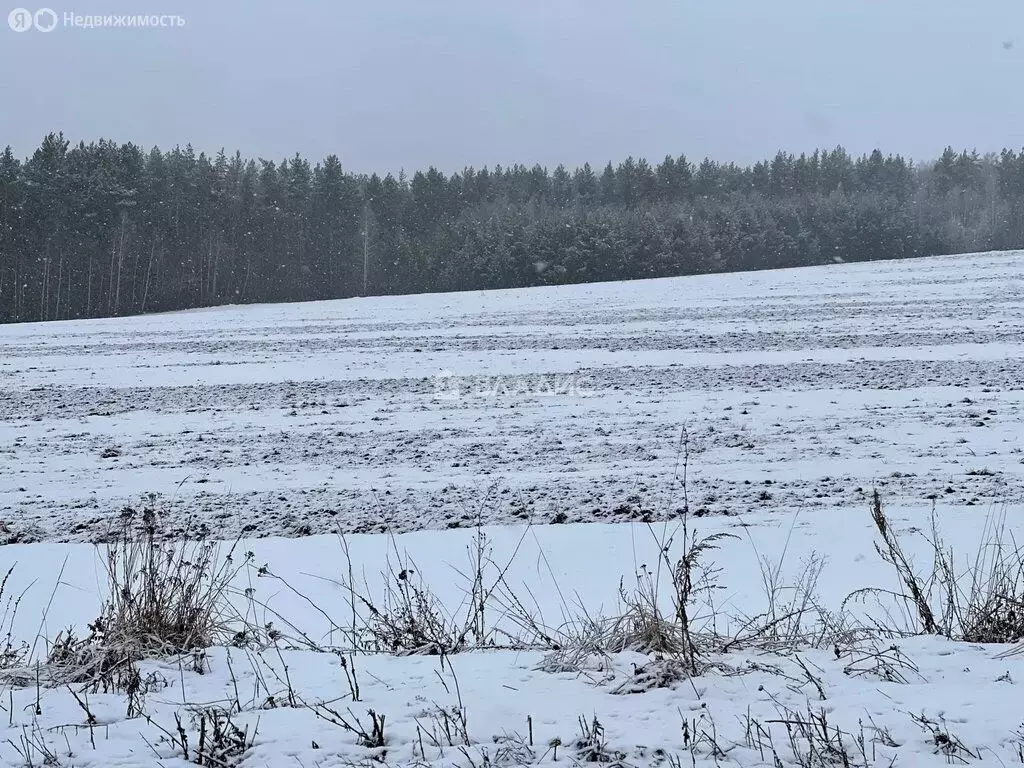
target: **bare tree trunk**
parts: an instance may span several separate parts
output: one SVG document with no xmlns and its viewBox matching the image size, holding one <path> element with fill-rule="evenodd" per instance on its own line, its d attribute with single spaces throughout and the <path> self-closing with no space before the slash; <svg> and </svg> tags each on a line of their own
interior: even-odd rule
<svg viewBox="0 0 1024 768">
<path fill-rule="evenodd" d="M 61 295 L 61 291 L 63 280 L 63 250 L 60 248 L 58 260 L 58 271 L 57 282 L 56 299 L 53 319 L 58 321 L 59 317 Z"/>
<path fill-rule="evenodd" d="M 140 311 L 143 313 L 145 312 L 149 289 L 151 276 L 156 248 L 156 240 L 154 239 L 151 248 L 144 289 Z"/>
<path fill-rule="evenodd" d="M 221 234 L 218 232 L 216 247 L 213 258 L 211 282 L 211 299 L 216 302 L 218 277 L 221 251 Z"/>
<path fill-rule="evenodd" d="M 72 277 L 73 271 L 70 267 L 67 271 L 67 281 L 66 294 L 67 298 L 65 304 L 66 308 L 65 313 L 67 319 L 71 319 L 71 311 L 72 307 L 71 303 L 72 295 Z"/>
<path fill-rule="evenodd" d="M 138 273 L 140 257 L 140 250 L 136 246 L 134 261 L 132 270 L 131 287 L 131 295 L 130 306 L 134 309 L 137 305 L 137 301 L 136 299 L 137 293 Z"/>
<path fill-rule="evenodd" d="M 92 310 L 91 298 L 94 267 L 94 259 L 91 253 L 89 259 L 89 266 L 87 288 L 87 300 L 86 315 L 87 317 L 91 316 Z"/>
<path fill-rule="evenodd" d="M 21 272 L 16 273 L 15 286 L 15 295 L 16 319 L 20 321 L 24 308 L 24 294 L 26 283 L 23 282 L 25 273 Z"/>
<path fill-rule="evenodd" d="M 201 289 L 202 302 L 207 305 L 212 304 L 212 294 L 211 290 L 213 257 L 215 246 L 215 236 L 211 232 L 207 244 L 207 251 L 203 262 L 201 266 Z"/>
<path fill-rule="evenodd" d="M 249 295 L 249 284 L 252 271 L 251 256 L 248 250 L 246 253 L 245 268 L 242 287 L 242 294 L 247 300 Z"/>
<path fill-rule="evenodd" d="M 121 304 L 120 298 L 121 286 L 121 277 L 123 266 L 126 235 L 126 227 L 127 213 L 122 211 L 121 218 L 120 233 L 118 249 L 117 267 L 116 274 L 116 285 L 114 289 L 114 314 L 119 316 Z"/>
<path fill-rule="evenodd" d="M 45 320 L 48 300 L 48 288 L 50 260 L 49 251 L 49 243 L 47 243 L 46 250 L 46 254 L 43 260 L 43 275 L 40 284 L 40 297 L 39 320 Z"/>
<path fill-rule="evenodd" d="M 113 302 L 114 292 L 113 290 L 115 267 L 116 246 L 117 242 L 114 238 L 111 245 L 111 257 L 109 270 L 108 283 L 107 310 L 107 314 L 112 314 L 113 308 Z"/>
</svg>

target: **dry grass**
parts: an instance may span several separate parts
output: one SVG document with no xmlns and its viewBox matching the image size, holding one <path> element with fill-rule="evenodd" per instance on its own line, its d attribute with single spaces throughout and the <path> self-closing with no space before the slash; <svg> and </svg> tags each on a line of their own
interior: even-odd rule
<svg viewBox="0 0 1024 768">
<path fill-rule="evenodd" d="M 154 506 L 146 506 L 140 514 L 129 508 L 122 512 L 118 527 L 98 549 L 105 570 L 109 597 L 84 635 L 70 627 L 46 643 L 45 660 L 29 663 L 21 657 L 22 668 L 12 670 L 8 678 L 25 684 L 34 680 L 51 687 L 82 683 L 94 691 L 127 693 L 136 704 L 147 689 L 135 663 L 142 658 L 186 654 L 251 635 L 246 622 L 232 606 L 233 582 L 252 555 L 236 563 L 233 546 L 225 551 L 217 543 L 180 537 L 172 540 L 162 538 Z"/>
<path fill-rule="evenodd" d="M 28 644 L 23 641 L 19 641 L 14 638 L 13 625 L 17 616 L 21 601 L 22 595 L 12 595 L 8 593 L 8 581 L 14 569 L 13 565 L 4 575 L 0 583 L 0 603 L 3 607 L 0 613 L 0 662 L 0 670 L 7 670 L 24 666 L 30 655 L 31 650 Z"/>
<path fill-rule="evenodd" d="M 161 539 L 155 508 L 148 506 L 138 515 L 130 508 L 122 514 L 120 527 L 106 546 L 105 561 L 109 598 L 93 628 L 96 639 L 106 645 L 121 648 L 139 656 L 178 654 L 226 642 L 239 632 L 239 618 L 229 599 L 235 579 L 252 555 L 236 563 L 234 545 L 223 551 L 220 544 L 204 540 L 190 540 L 185 537 L 170 541 Z"/>
<path fill-rule="evenodd" d="M 180 715 L 176 714 L 173 728 L 166 728 L 147 718 L 149 722 L 161 733 L 160 742 L 170 747 L 175 754 L 196 765 L 211 768 L 231 768 L 240 764 L 254 744 L 258 733 L 258 724 L 251 730 L 234 722 L 232 712 L 217 706 L 202 706 L 194 709 L 188 713 L 189 727 L 185 726 Z M 162 765 L 162 755 L 150 744 L 155 757 Z"/>
<path fill-rule="evenodd" d="M 781 755 L 787 755 L 787 762 L 800 768 L 830 768 L 834 766 L 867 766 L 879 764 L 874 742 L 866 736 L 862 725 L 857 734 L 845 731 L 832 722 L 826 709 L 809 707 L 801 711 L 778 705 L 776 717 L 763 720 L 748 717 L 746 724 L 746 745 L 757 752 L 765 765 L 773 765 L 780 768 L 784 764 Z"/>
<path fill-rule="evenodd" d="M 618 605 L 611 616 L 592 617 L 581 607 L 573 614 L 563 598 L 564 624 L 553 629 L 515 591 L 507 577 L 519 545 L 507 561 L 497 562 L 481 525 L 467 546 L 465 566 L 453 570 L 465 598 L 454 609 L 439 597 L 413 560 L 399 550 L 395 537 L 381 571 L 383 587 L 374 591 L 356 581 L 348 540 L 340 537 L 346 572 L 333 581 L 349 598 L 352 616 L 331 623 L 348 643 L 347 656 L 335 648 L 348 680 L 350 702 L 361 701 L 354 660 L 359 652 L 438 655 L 443 669 L 448 654 L 487 648 L 544 649 L 550 652 L 541 668 L 585 674 L 598 670 L 615 694 L 640 694 L 700 675 L 711 667 L 727 668 L 726 652 L 740 648 L 793 657 L 799 649 L 833 647 L 846 675 L 899 683 L 919 682 L 920 672 L 895 644 L 858 642 L 906 633 L 890 624 L 872 633 L 850 630 L 844 609 L 836 615 L 823 609 L 816 590 L 825 561 L 811 555 L 790 585 L 783 580 L 783 563 L 760 559 L 764 610 L 750 617 L 727 617 L 740 631 L 727 637 L 719 633 L 714 597 L 718 572 L 712 557 L 730 534 L 698 536 L 685 512 L 675 526 L 648 526 L 658 557 L 635 568 L 632 582 L 620 581 Z M 84 638 L 66 631 L 47 647 L 47 668 L 26 666 L 27 651 L 12 643 L 7 617 L 7 652 L 0 645 L 0 664 L 32 670 L 36 686 L 83 684 L 82 690 L 128 694 L 130 717 L 144 715 L 146 685 L 135 662 L 145 657 L 179 655 L 218 645 L 231 645 L 254 632 L 233 606 L 240 570 L 252 567 L 250 554 L 238 559 L 212 542 L 161 539 L 156 510 L 150 507 L 126 512 L 108 545 L 100 550 L 111 595 Z M 943 543 L 935 523 L 926 539 L 933 557 L 931 572 L 921 575 L 874 494 L 871 510 L 880 555 L 898 574 L 900 589 L 861 591 L 895 597 L 914 619 L 910 630 L 969 642 L 1014 643 L 1024 638 L 1024 557 L 1002 521 L 985 526 L 982 547 L 965 569 Z M 359 744 L 380 757 L 389 744 L 385 717 L 372 709 L 363 717 L 330 702 L 305 703 L 295 692 L 276 642 L 279 670 L 256 653 L 253 672 L 266 694 L 243 707 L 236 687 L 234 703 L 191 707 L 183 702 L 180 718 L 167 731 L 154 724 L 177 753 L 200 765 L 227 766 L 242 760 L 252 745 L 254 733 L 235 724 L 238 713 L 260 705 L 302 707 L 356 737 Z M 875 764 L 874 744 L 864 733 L 837 728 L 824 709 L 787 710 L 780 705 L 777 718 L 748 721 L 745 745 L 769 761 L 807 766 Z M 471 762 L 477 756 L 455 679 L 458 706 L 435 706 L 416 721 L 419 749 L 454 750 Z M 623 763 L 625 755 L 609 745 L 597 718 L 580 718 L 578 739 L 565 743 L 566 757 L 575 762 Z M 973 759 L 978 752 L 965 748 L 944 726 L 921 717 L 913 721 L 933 736 L 937 751 L 952 760 Z M 713 726 L 684 722 L 684 742 L 693 754 L 723 758 Z M 600 670 L 604 661 L 625 650 L 647 655 L 627 676 Z M 545 757 L 533 745 L 532 724 L 529 738 L 502 742 L 524 765 Z M 16 747 L 38 760 L 46 743 L 25 731 Z M 785 677 L 802 690 L 812 682 L 824 701 L 823 683 L 795 656 L 808 680 Z M 271 675 L 286 693 L 270 695 Z M 8 615 L 17 611 L 17 598 L 7 598 Z M 8 582 L 0 580 L 0 601 Z M 259 575 L 274 577 L 267 566 Z"/>
<path fill-rule="evenodd" d="M 551 648 L 556 642 L 552 635 L 521 602 L 509 585 L 506 576 L 526 535 L 526 531 L 507 562 L 496 562 L 486 532 L 479 525 L 466 551 L 466 566 L 453 571 L 453 578 L 462 585 L 463 601 L 452 609 L 439 598 L 412 558 L 398 549 L 396 537 L 390 536 L 390 551 L 380 575 L 384 587 L 373 591 L 365 581 L 357 581 L 347 538 L 339 536 L 346 567 L 342 575 L 327 580 L 340 588 L 349 600 L 350 616 L 343 622 L 331 619 L 333 629 L 346 639 L 350 650 L 362 652 L 382 652 L 400 655 L 449 655 L 480 648 L 531 647 Z M 277 578 L 267 568 L 260 575 Z M 518 629 L 513 635 L 508 626 Z"/>
<path fill-rule="evenodd" d="M 932 556 L 931 571 L 921 576 L 904 549 L 883 508 L 878 491 L 872 497 L 871 517 L 881 540 L 875 544 L 879 555 L 896 570 L 901 587 L 894 591 L 872 589 L 860 591 L 854 595 L 875 594 L 889 595 L 906 607 L 911 633 L 935 634 L 966 642 L 1001 644 L 1011 644 L 1024 640 L 1024 550 L 1007 530 L 1005 519 L 986 519 L 978 549 L 970 562 L 962 563 L 953 549 L 945 544 L 933 513 L 930 534 L 925 537 Z"/>
</svg>

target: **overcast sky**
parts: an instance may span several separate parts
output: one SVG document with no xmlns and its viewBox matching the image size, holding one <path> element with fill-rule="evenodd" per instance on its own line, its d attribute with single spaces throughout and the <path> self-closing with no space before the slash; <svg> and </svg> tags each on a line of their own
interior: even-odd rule
<svg viewBox="0 0 1024 768">
<path fill-rule="evenodd" d="M 783 149 L 798 151 L 839 144 L 858 154 L 876 147 L 921 158 L 934 158 L 946 144 L 988 151 L 1024 143 L 1024 0 L 345 0 L 156 0 L 79 0 L 65 7 L 50 1 L 58 15 L 145 13 L 182 15 L 182 28 L 88 30 L 58 27 L 51 33 L 0 31 L 0 146 L 10 143 L 21 157 L 30 153 L 46 132 L 62 130 L 73 141 L 103 137 L 164 148 L 189 142 L 208 153 L 223 148 L 275 160 L 298 152 L 315 159 L 334 152 L 351 171 L 410 170 L 434 165 L 446 171 L 497 164 L 594 165 L 631 156 L 660 160 L 666 153 L 749 162 Z"/>
</svg>

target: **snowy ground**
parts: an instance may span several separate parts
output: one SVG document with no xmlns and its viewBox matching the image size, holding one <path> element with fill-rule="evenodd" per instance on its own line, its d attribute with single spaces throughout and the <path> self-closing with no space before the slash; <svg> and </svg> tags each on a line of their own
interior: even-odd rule
<svg viewBox="0 0 1024 768">
<path fill-rule="evenodd" d="M 787 732 L 786 724 L 825 716 L 831 740 L 858 766 L 1009 765 L 1024 761 L 1023 655 L 1005 655 L 1008 647 L 957 643 L 933 637 L 851 640 L 816 648 L 794 645 L 780 652 L 754 644 L 708 655 L 704 674 L 635 693 L 660 663 L 655 656 L 632 652 L 590 657 L 574 669 L 553 669 L 550 655 L 540 650 L 479 650 L 446 657 L 359 655 L 348 660 L 360 687 L 356 702 L 337 655 L 301 650 L 214 648 L 199 655 L 143 662 L 143 715 L 128 716 L 128 696 L 75 686 L 35 687 L 35 667 L 27 666 L 27 684 L 4 692 L 0 740 L 0 766 L 43 765 L 44 748 L 63 766 L 188 766 L 175 739 L 177 713 L 193 749 L 198 739 L 197 713 L 212 708 L 234 711 L 233 721 L 254 735 L 239 764 L 246 767 L 386 765 L 477 766 L 577 765 L 588 761 L 581 725 L 602 724 L 601 754 L 616 765 L 777 765 L 843 765 L 838 755 L 810 758 L 810 742 Z M 793 516 L 787 524 L 740 518 L 706 518 L 701 533 L 733 533 L 706 562 L 718 569 L 717 589 L 694 600 L 696 625 L 732 637 L 747 617 L 766 610 L 760 563 L 778 567 L 781 584 L 791 588 L 815 553 L 826 557 L 817 587 L 819 599 L 828 610 L 839 610 L 848 594 L 863 587 L 898 588 L 892 573 L 875 552 L 867 513 L 822 523 L 814 514 Z M 489 528 L 487 585 L 498 572 L 552 633 L 583 616 L 617 615 L 620 578 L 629 591 L 644 568 L 656 575 L 660 543 L 678 530 L 670 523 Z M 253 551 L 252 565 L 237 581 L 253 590 L 234 598 L 241 612 L 254 605 L 256 622 L 272 621 L 294 639 L 298 628 L 317 644 L 340 646 L 352 613 L 347 590 L 336 584 L 348 571 L 338 538 L 320 537 L 242 541 L 240 549 Z M 102 564 L 90 545 L 32 544 L 0 547 L 0 569 L 14 565 L 7 592 L 26 595 L 12 628 L 15 638 L 53 637 L 67 625 L 82 627 L 98 613 L 105 590 Z M 466 609 L 467 567 L 475 530 L 347 537 L 358 587 L 377 604 L 398 566 L 411 566 L 453 617 Z M 981 538 L 978 512 L 950 510 L 942 516 L 943 533 L 967 562 Z M 384 717 L 384 747 L 361 746 L 359 736 L 316 715 L 323 705 L 370 731 L 370 710 Z M 911 532 L 928 517 L 906 509 L 889 511 L 919 565 L 928 563 L 922 541 Z M 515 630 L 515 620 L 494 601 L 486 626 Z M 879 603 L 867 599 L 849 607 L 855 617 L 885 616 Z M 887 620 L 896 629 L 903 617 L 898 612 Z"/>
<path fill-rule="evenodd" d="M 903 505 L 926 507 L 936 500 L 953 507 L 1024 503 L 1024 287 L 1020 252 L 719 276 L 511 291 L 216 309 L 140 318 L 0 327 L 0 515 L 10 541 L 95 541 L 122 506 L 154 492 L 222 534 L 291 535 L 336 531 L 444 529 L 472 524 L 480 514 L 487 523 L 654 520 L 672 511 L 661 496 L 676 468 L 680 427 L 687 426 L 693 451 L 691 499 L 700 513 L 785 515 L 794 510 L 861 510 L 873 484 Z"/>
<path fill-rule="evenodd" d="M 0 552 L 0 718 L 0 767 L 187 766 L 200 736 L 200 713 L 225 710 L 249 734 L 236 757 L 206 766 L 554 766 L 598 762 L 628 766 L 827 766 L 909 766 L 1024 764 L 1024 648 L 880 632 L 912 629 L 912 616 L 880 592 L 847 601 L 858 589 L 903 589 L 877 551 L 867 498 L 877 486 L 920 576 L 929 572 L 931 507 L 963 575 L 998 518 L 1019 541 L 1024 534 L 1024 254 L 1008 253 L 723 276 L 533 290 L 220 309 L 105 321 L 0 327 L 0 520 L 7 543 Z M 137 692 L 55 683 L 46 650 L 62 629 L 84 633 L 109 593 L 100 545 L 123 506 L 155 492 L 165 527 L 206 526 L 221 540 L 240 534 L 232 604 L 252 625 L 284 632 L 274 647 L 214 647 L 191 656 L 144 660 Z M 682 552 L 679 436 L 684 425 L 689 435 L 688 497 L 700 535 L 729 534 L 704 556 L 716 589 L 698 589 L 689 608 L 702 647 L 701 674 L 650 683 L 676 659 L 636 650 L 578 655 L 587 620 L 620 616 L 638 584 L 653 583 L 667 611 L 670 570 Z M 338 653 L 352 645 L 353 589 L 379 607 L 398 584 L 425 585 L 438 615 L 456 619 L 469 611 L 473 544 L 485 535 L 487 603 L 483 628 L 501 648 L 430 657 L 359 652 L 341 664 Z M 800 605 L 802 629 L 781 643 L 751 629 Z M 382 746 L 368 746 L 334 719 L 372 732 L 370 710 L 384 718 Z M 795 588 L 809 570 L 816 575 L 813 607 Z M 566 651 L 542 649 L 537 628 Z M 765 589 L 765 568 L 777 573 L 777 589 Z M 360 625 L 370 612 L 356 599 Z"/>
</svg>

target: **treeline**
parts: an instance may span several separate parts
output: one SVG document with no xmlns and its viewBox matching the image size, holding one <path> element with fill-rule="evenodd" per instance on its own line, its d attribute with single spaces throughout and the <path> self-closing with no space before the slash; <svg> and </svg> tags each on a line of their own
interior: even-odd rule
<svg viewBox="0 0 1024 768">
<path fill-rule="evenodd" d="M 657 165 L 631 158 L 599 170 L 515 166 L 465 170 L 448 176 L 435 169 L 399 177 L 348 174 L 334 155 L 314 165 L 300 155 L 279 162 L 197 153 L 189 146 L 165 152 L 102 140 L 72 147 L 62 134 L 50 134 L 28 160 L 18 160 L 9 148 L 0 157 L 0 322 L 111 316 L 231 303 L 291 301 L 383 294 L 500 288 L 745 270 L 1024 247 L 1024 153 L 1006 150 L 995 156 L 948 149 L 937 162 L 919 165 L 878 151 L 855 159 L 841 148 L 797 156 L 785 153 L 748 167 L 669 156 Z"/>
</svg>

